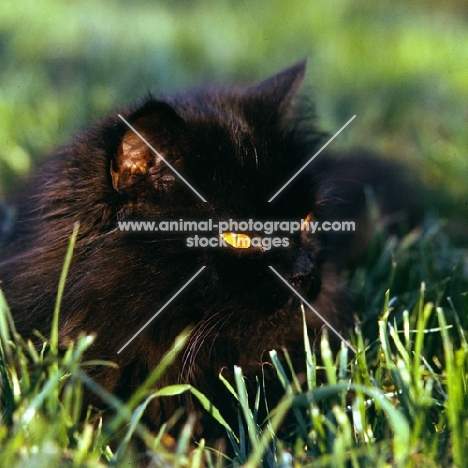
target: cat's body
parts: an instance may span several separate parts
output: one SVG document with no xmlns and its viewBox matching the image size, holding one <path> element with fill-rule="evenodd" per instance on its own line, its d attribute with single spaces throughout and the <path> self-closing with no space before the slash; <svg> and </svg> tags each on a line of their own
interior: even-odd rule
<svg viewBox="0 0 468 468">
<path fill-rule="evenodd" d="M 271 202 L 267 202 L 281 187 L 317 150 L 320 136 L 306 115 L 296 115 L 292 103 L 303 77 L 305 65 L 301 63 L 253 87 L 236 90 L 204 90 L 158 101 L 152 98 L 138 108 L 121 112 L 123 117 L 208 201 L 204 202 L 116 115 L 91 128 L 49 160 L 27 187 L 18 206 L 17 224 L 3 243 L 0 264 L 0 279 L 20 333 L 31 338 L 36 328 L 45 335 L 49 333 L 59 277 L 74 222 L 81 224 L 63 299 L 60 320 L 60 339 L 63 344 L 83 332 L 96 334 L 96 341 L 86 357 L 117 362 L 120 368 L 96 367 L 89 372 L 108 390 L 125 399 L 142 382 L 170 348 L 176 336 L 189 326 L 193 329 L 187 348 L 159 384 L 187 382 L 202 390 L 234 422 L 229 395 L 217 377 L 223 367 L 227 376 L 237 364 L 252 383 L 261 373 L 265 353 L 274 348 L 301 354 L 302 344 L 300 301 L 268 268 L 271 264 L 299 293 L 306 297 L 344 337 L 353 324 L 352 311 L 343 306 L 344 294 L 336 275 L 340 268 L 363 254 L 355 246 L 365 247 L 366 222 L 363 184 L 373 185 L 378 164 L 361 156 L 340 161 L 325 154 L 312 163 Z M 288 235 L 290 246 L 267 249 L 187 248 L 186 239 L 190 233 L 150 233 L 119 231 L 118 220 L 299 220 L 306 218 L 320 220 L 348 219 L 356 221 L 357 233 L 330 236 L 302 232 Z M 207 267 L 120 355 L 117 351 L 178 291 L 201 266 Z M 156 426 L 169 417 L 176 407 L 187 402 L 180 400 L 156 401 L 149 411 L 149 420 Z M 311 312 L 308 317 L 311 339 L 318 337 L 324 324 Z M 386 210 L 390 213 L 402 208 L 397 203 Z M 360 164 L 370 172 L 352 170 Z"/>
</svg>

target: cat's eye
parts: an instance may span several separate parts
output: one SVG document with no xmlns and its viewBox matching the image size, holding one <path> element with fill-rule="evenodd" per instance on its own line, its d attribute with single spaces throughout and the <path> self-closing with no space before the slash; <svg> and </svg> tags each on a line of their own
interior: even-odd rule
<svg viewBox="0 0 468 468">
<path fill-rule="evenodd" d="M 244 234 L 240 234 L 228 232 L 220 234 L 222 239 L 228 244 L 235 248 L 244 249 L 250 247 L 251 243 L 251 239 L 248 235 Z"/>
<path fill-rule="evenodd" d="M 309 213 L 303 221 L 301 227 L 301 231 L 306 231 L 309 223 L 311 221 L 314 219 L 312 213 Z"/>
</svg>

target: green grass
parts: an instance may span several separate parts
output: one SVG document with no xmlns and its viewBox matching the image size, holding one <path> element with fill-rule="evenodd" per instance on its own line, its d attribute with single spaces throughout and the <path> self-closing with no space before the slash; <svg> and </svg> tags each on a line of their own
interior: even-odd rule
<svg viewBox="0 0 468 468">
<path fill-rule="evenodd" d="M 464 455 L 468 448 L 468 396 L 466 391 L 468 371 L 468 347 L 465 330 L 468 305 L 468 282 L 461 252 L 452 247 L 432 221 L 425 228 L 398 241 L 377 234 L 366 266 L 351 273 L 350 283 L 360 303 L 360 317 L 352 339 L 356 354 L 343 345 L 336 355 L 331 352 L 326 333 L 322 338 L 319 355 L 313 355 L 304 328 L 304 356 L 306 375 L 302 386 L 287 358 L 279 359 L 280 350 L 270 352 L 270 359 L 284 388 L 285 396 L 265 421 L 258 421 L 257 412 L 263 382 L 259 377 L 256 404 L 250 407 L 241 368 L 234 368 L 235 381 L 225 383 L 240 406 L 238 427 L 229 427 L 219 412 L 213 409 L 213 419 L 224 425 L 234 457 L 229 458 L 201 441 L 195 446 L 189 435 L 195 420 L 190 419 L 176 440 L 166 436 L 174 421 L 168 421 L 158 433 L 150 433 L 140 420 L 151 399 L 190 391 L 207 409 L 211 405 L 197 390 L 187 385 L 175 385 L 155 391 L 150 390 L 186 343 L 187 333 L 179 337 L 172 350 L 126 404 L 108 394 L 85 374 L 83 354 L 92 343 L 92 337 L 82 336 L 63 353 L 57 351 L 57 320 L 40 351 L 17 334 L 4 297 L 0 296 L 0 368 L 3 419 L 0 428 L 0 467 L 80 467 L 135 466 L 141 457 L 130 441 L 136 436 L 141 438 L 154 466 L 217 467 L 226 464 L 251 467 L 261 466 L 376 467 L 464 466 Z M 117 412 L 106 418 L 82 406 L 84 387 L 100 394 Z M 60 284 L 55 317 L 59 314 L 60 297 L 73 246 L 73 237 Z M 276 434 L 288 412 L 288 438 L 282 441 Z M 102 362 L 93 365 L 112 365 Z"/>
</svg>

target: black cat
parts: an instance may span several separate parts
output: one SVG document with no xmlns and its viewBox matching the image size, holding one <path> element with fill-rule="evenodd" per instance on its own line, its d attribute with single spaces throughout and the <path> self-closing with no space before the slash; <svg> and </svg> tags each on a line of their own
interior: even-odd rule
<svg viewBox="0 0 468 468">
<path fill-rule="evenodd" d="M 3 240 L 0 265 L 0 280 L 20 333 L 32 339 L 35 328 L 48 335 L 60 272 L 74 222 L 79 222 L 79 233 L 63 299 L 60 320 L 60 341 L 65 344 L 83 331 L 98 335 L 87 358 L 116 361 L 120 368 L 96 367 L 89 372 L 109 391 L 125 399 L 142 382 L 170 348 L 176 336 L 187 327 L 192 327 L 191 339 L 178 361 L 158 384 L 189 382 L 205 393 L 230 421 L 236 421 L 234 405 L 217 375 L 224 368 L 227 377 L 235 364 L 241 366 L 249 382 L 261 373 L 265 351 L 287 347 L 293 356 L 303 354 L 300 300 L 268 267 L 272 266 L 291 286 L 311 303 L 344 338 L 353 324 L 352 311 L 344 305 L 344 292 L 337 279 L 340 268 L 358 259 L 365 250 L 369 229 L 366 216 L 364 184 L 389 192 L 401 175 L 360 154 L 341 159 L 322 153 L 269 203 L 270 198 L 313 156 L 324 136 L 316 128 L 306 99 L 297 95 L 306 67 L 302 62 L 256 85 L 243 89 L 205 89 L 176 96 L 148 99 L 141 105 L 112 116 L 83 133 L 47 161 L 25 189 L 19 201 L 15 226 Z M 121 221 L 175 221 L 186 220 L 331 221 L 354 220 L 356 232 L 337 233 L 298 231 L 292 234 L 277 230 L 269 236 L 288 240 L 277 247 L 236 248 L 231 231 L 218 240 L 228 241 L 224 247 L 187 247 L 187 237 L 194 233 L 125 231 L 118 228 Z M 192 402 L 182 399 L 155 400 L 147 415 L 150 423 L 156 427 L 182 405 L 192 412 Z M 206 269 L 123 350 L 125 343 L 204 265 Z M 384 213 L 398 212 L 405 204 L 404 195 L 395 192 L 380 205 Z M 311 311 L 308 317 L 311 338 L 315 340 L 325 324 Z M 268 237 L 252 229 L 243 234 L 249 240 Z M 200 433 L 206 435 L 216 432 L 207 422 Z M 332 339 L 338 344 L 341 339 L 331 332 Z"/>
</svg>

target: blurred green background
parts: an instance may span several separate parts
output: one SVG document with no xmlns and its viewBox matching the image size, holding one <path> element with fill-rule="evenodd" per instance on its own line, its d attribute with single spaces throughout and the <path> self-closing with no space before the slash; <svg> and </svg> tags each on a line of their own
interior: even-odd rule
<svg viewBox="0 0 468 468">
<path fill-rule="evenodd" d="M 460 210 L 468 206 L 468 5 L 466 0 L 437 1 L 433 0 L 408 1 L 218 0 L 128 1 L 2 0 L 0 7 L 0 195 L 7 193 L 19 175 L 30 171 L 35 161 L 69 139 L 77 130 L 110 112 L 116 106 L 129 104 L 150 90 L 158 93 L 211 83 L 251 83 L 304 58 L 308 58 L 307 82 L 314 93 L 321 126 L 332 134 L 354 114 L 358 117 L 334 143 L 335 147 L 352 145 L 373 149 L 410 162 L 432 188 L 445 188 L 457 196 Z"/>
</svg>

